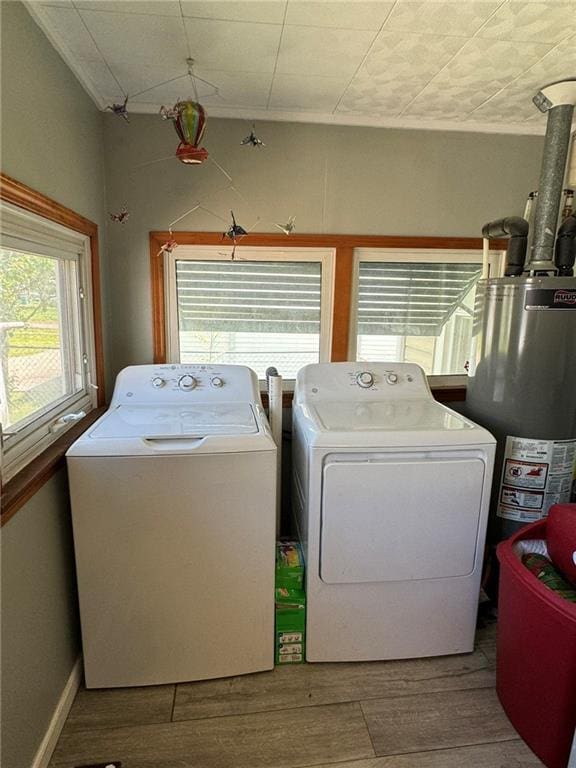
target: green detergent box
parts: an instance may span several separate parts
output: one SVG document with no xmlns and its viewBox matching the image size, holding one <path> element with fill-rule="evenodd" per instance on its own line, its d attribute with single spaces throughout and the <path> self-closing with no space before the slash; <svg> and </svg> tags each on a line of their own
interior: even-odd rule
<svg viewBox="0 0 576 768">
<path fill-rule="evenodd" d="M 305 594 L 302 589 L 292 589 L 278 586 L 275 590 L 275 664 L 302 663 L 305 659 L 305 635 L 306 601 Z"/>
<path fill-rule="evenodd" d="M 276 559 L 275 582 L 276 589 L 282 587 L 292 590 L 302 590 L 304 583 L 304 561 L 302 551 L 298 542 L 294 541 L 281 541 L 276 543 Z"/>
</svg>

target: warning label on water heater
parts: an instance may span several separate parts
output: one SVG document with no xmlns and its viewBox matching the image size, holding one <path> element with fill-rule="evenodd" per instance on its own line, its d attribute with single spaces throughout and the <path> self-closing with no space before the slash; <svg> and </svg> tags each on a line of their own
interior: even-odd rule
<svg viewBox="0 0 576 768">
<path fill-rule="evenodd" d="M 521 522 L 531 522 L 546 517 L 551 504 L 569 502 L 576 461 L 576 440 L 548 441 L 508 436 L 506 441 L 503 472 L 500 486 L 497 516 Z"/>
</svg>

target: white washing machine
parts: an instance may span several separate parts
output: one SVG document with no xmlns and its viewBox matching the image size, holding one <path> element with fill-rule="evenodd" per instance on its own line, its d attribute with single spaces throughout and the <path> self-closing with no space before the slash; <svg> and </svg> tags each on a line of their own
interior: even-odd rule
<svg viewBox="0 0 576 768">
<path fill-rule="evenodd" d="M 70 448 L 67 455 L 78 582 L 86 682 L 88 687 L 134 686 L 225 677 L 273 668 L 276 450 L 261 403 L 256 376 L 248 367 L 228 365 L 166 365 L 129 366 L 118 375 L 110 409 Z"/>
<path fill-rule="evenodd" d="M 293 413 L 293 505 L 306 560 L 307 608 L 307 661 L 344 661 L 411 658 L 473 651 L 473 645 L 496 440 L 487 431 L 433 400 L 424 372 L 416 364 L 338 363 L 305 366 L 297 377 Z"/>
</svg>

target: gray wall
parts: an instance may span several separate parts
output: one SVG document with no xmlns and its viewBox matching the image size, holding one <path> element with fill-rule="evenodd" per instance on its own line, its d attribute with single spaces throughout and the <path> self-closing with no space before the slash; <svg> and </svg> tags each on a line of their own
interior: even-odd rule
<svg viewBox="0 0 576 768">
<path fill-rule="evenodd" d="M 95 105 L 20 2 L 0 3 L 2 28 L 1 32 L 2 52 L 2 171 L 101 225 L 104 211 L 104 182 L 102 117 Z"/>
<path fill-rule="evenodd" d="M 428 132 L 282 123 L 258 123 L 257 131 L 267 145 L 263 150 L 239 145 L 251 126 L 244 121 L 209 119 L 204 143 L 214 159 L 229 172 L 245 201 L 230 191 L 220 191 L 228 182 L 210 161 L 199 167 L 186 167 L 173 158 L 178 140 L 171 124 L 156 116 L 132 115 L 130 125 L 112 115 L 105 116 L 107 194 L 111 211 L 126 205 L 132 214 L 124 225 L 109 225 L 111 319 L 115 330 L 111 345 L 111 375 L 127 364 L 150 362 L 152 357 L 148 241 L 149 230 L 163 229 L 200 199 L 209 208 L 225 218 L 232 207 L 244 227 L 250 227 L 261 217 L 254 231 L 275 231 L 273 225 L 295 214 L 298 233 L 332 233 L 478 236 L 483 223 L 493 217 L 522 213 L 526 195 L 537 184 L 542 144 L 540 137 Z M 223 222 L 199 210 L 178 224 L 175 229 L 223 231 Z"/>
<path fill-rule="evenodd" d="M 60 471 L 2 528 L 2 764 L 11 768 L 28 768 L 45 732 L 79 651 L 76 601 L 66 476 Z M 102 119 L 92 102 L 21 4 L 16 2 L 2 2 L 2 170 L 99 224 L 104 236 L 104 192 Z M 102 236 L 102 256 L 106 250 Z"/>
<path fill-rule="evenodd" d="M 60 471 L 3 527 L 2 533 L 2 763 L 8 768 L 28 768 L 42 739 L 79 652 L 71 536 L 67 482 L 64 471 Z"/>
</svg>

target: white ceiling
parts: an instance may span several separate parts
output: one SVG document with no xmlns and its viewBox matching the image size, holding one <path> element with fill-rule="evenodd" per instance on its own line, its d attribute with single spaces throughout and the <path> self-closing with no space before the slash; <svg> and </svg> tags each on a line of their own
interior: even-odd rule
<svg viewBox="0 0 576 768">
<path fill-rule="evenodd" d="M 30 0 L 26 6 L 101 109 L 128 96 L 130 112 L 151 112 L 193 94 L 185 60 L 194 57 L 196 74 L 219 88 L 197 82 L 201 102 L 212 116 L 349 124 L 530 133 L 542 133 L 545 121 L 530 101 L 541 85 L 566 77 L 576 77 L 576 0 L 389 0 L 263 0 L 73 0 Z"/>
</svg>

